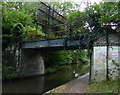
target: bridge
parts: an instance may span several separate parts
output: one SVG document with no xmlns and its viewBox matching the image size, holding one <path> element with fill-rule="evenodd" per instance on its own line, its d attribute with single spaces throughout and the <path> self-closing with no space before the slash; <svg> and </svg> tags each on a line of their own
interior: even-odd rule
<svg viewBox="0 0 120 95">
<path fill-rule="evenodd" d="M 108 42 L 107 44 L 106 36 L 100 38 L 96 41 L 94 43 L 93 48 L 93 52 L 91 57 L 90 70 L 90 80 L 94 82 L 97 81 L 106 80 L 108 76 L 111 79 L 115 79 L 119 78 L 120 60 L 120 56 L 119 58 L 120 52 L 120 43 L 119 45 L 120 36 L 116 34 L 109 34 L 108 37 Z M 41 52 L 43 51 L 52 50 L 50 51 L 57 50 L 69 50 L 82 49 L 86 49 L 87 47 L 86 45 L 82 44 L 82 41 L 67 41 L 67 45 L 65 45 L 65 39 L 52 39 L 48 40 L 36 41 L 29 42 L 25 42 L 22 44 L 21 51 L 21 65 L 19 69 L 20 69 L 20 75 L 24 77 L 24 76 L 28 76 L 44 74 L 44 60 L 42 57 Z"/>
<path fill-rule="evenodd" d="M 87 49 L 87 46 L 83 44 L 83 42 L 78 40 L 76 41 L 70 41 L 69 39 L 67 42 L 65 38 L 60 38 L 62 39 L 58 38 L 60 39 L 55 39 L 45 40 L 35 41 L 23 42 L 22 45 L 22 49 L 32 49 L 47 50 L 67 50 L 82 49 Z"/>
<path fill-rule="evenodd" d="M 62 36 L 63 36 L 62 34 L 66 35 L 67 32 L 61 30 L 62 28 L 58 31 L 55 27 L 61 27 L 61 24 L 65 26 L 64 22 L 62 22 L 58 19 L 57 19 L 51 14 L 50 13 L 54 12 L 62 18 L 60 19 L 64 19 L 63 21 L 65 20 L 65 18 L 47 5 L 42 2 L 41 1 L 42 6 L 43 6 L 47 7 L 47 11 L 46 13 L 43 9 L 39 9 L 42 14 L 47 15 L 48 19 L 47 19 L 48 21 L 46 23 L 46 19 L 41 19 L 43 20 L 38 19 L 37 23 L 38 25 L 42 25 L 44 33 L 46 34 L 48 38 L 44 40 L 34 41 L 28 41 L 23 42 L 20 51 L 20 58 L 19 75 L 22 77 L 45 74 L 44 73 L 44 68 L 45 70 L 44 64 L 44 60 L 41 54 L 42 51 L 52 50 L 68 50 L 83 49 L 87 49 L 87 47 L 82 40 L 75 40 L 77 41 L 68 40 L 64 37 L 63 39 Z M 90 80 L 94 82 L 97 81 L 105 80 L 109 77 L 111 79 L 115 79 L 119 77 L 118 74 L 119 74 L 120 64 L 120 56 L 119 58 L 120 51 L 119 46 L 120 46 L 119 42 L 120 36 L 113 33 L 106 36 L 104 36 L 95 41 L 93 45 L 93 52 L 91 57 L 90 68 Z M 60 38 L 54 39 L 50 39 L 49 37 L 50 33 L 55 35 L 60 35 Z M 55 20 L 60 25 L 53 26 L 53 24 L 50 24 L 50 18 Z M 118 64 L 118 65 L 114 65 L 116 64 Z M 49 34 L 48 31 L 50 32 Z M 48 30 L 52 30 L 50 31 Z M 115 61 L 115 64 L 114 63 Z"/>
</svg>

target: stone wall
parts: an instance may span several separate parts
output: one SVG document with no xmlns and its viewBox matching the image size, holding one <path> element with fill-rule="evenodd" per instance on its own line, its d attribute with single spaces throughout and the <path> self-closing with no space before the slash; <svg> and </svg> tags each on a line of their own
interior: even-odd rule
<svg viewBox="0 0 120 95">
<path fill-rule="evenodd" d="M 108 79 L 113 80 L 118 79 L 120 74 L 120 49 L 119 42 L 120 36 L 119 36 L 115 34 L 109 34 L 108 39 L 109 44 L 107 47 L 107 43 L 106 38 L 105 36 L 101 38 L 94 43 L 93 52 L 94 50 L 93 55 L 93 63 L 90 65 L 92 65 L 91 68 L 91 81 L 97 81 L 106 80 L 108 75 Z"/>
<path fill-rule="evenodd" d="M 20 77 L 23 77 L 32 76 L 44 74 L 44 62 L 42 57 L 40 51 L 36 50 L 31 50 L 27 49 L 29 50 L 24 49 L 26 50 L 22 49 L 21 52 L 21 62 L 19 63 L 21 63 L 19 67 L 19 73 Z"/>
</svg>

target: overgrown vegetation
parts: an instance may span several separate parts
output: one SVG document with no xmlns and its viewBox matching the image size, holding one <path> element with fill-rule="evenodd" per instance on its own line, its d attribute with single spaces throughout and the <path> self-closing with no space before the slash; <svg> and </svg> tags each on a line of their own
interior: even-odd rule
<svg viewBox="0 0 120 95">
<path fill-rule="evenodd" d="M 67 36 L 67 39 L 72 40 L 79 40 L 83 42 L 82 44 L 86 44 L 86 45 L 90 46 L 94 43 L 91 43 L 98 38 L 106 34 L 107 32 L 107 34 L 113 32 L 113 33 L 118 32 L 120 32 L 119 30 L 120 28 L 118 27 L 119 25 L 119 11 L 118 13 L 119 9 L 119 6 L 120 2 L 103 2 L 105 3 L 96 4 L 88 6 L 87 7 L 83 12 L 77 11 L 76 10 L 70 13 L 67 17 L 67 23 L 71 23 L 70 24 L 68 27 L 70 28 Z"/>
<path fill-rule="evenodd" d="M 86 89 L 85 88 L 86 92 L 90 93 L 114 93 L 112 94 L 117 93 L 119 93 L 120 90 L 119 85 L 119 81 L 117 80 L 113 81 L 104 81 L 97 83 L 93 83 L 89 84 L 87 88 Z M 106 95 L 107 94 L 105 94 L 105 95 Z"/>
<path fill-rule="evenodd" d="M 47 69 L 46 68 L 46 73 L 51 73 L 61 69 L 67 68 L 67 65 L 72 64 L 85 64 L 89 63 L 89 59 L 87 50 L 65 50 L 61 51 L 51 51 L 43 52 L 43 56 L 45 64 L 45 66 Z"/>
<path fill-rule="evenodd" d="M 39 8 L 39 4 L 36 2 L 2 2 L 2 30 L 3 34 L 2 37 L 3 51 L 2 55 L 3 59 L 2 64 L 3 62 L 3 78 L 11 78 L 16 77 L 18 68 L 19 66 L 20 55 L 19 53 L 22 41 L 26 41 L 41 40 L 51 38 L 57 38 L 54 33 L 49 36 L 43 32 L 43 27 L 42 27 L 36 23 L 37 21 L 38 15 L 35 14 L 39 14 L 38 13 L 37 9 Z M 73 2 L 62 2 L 64 3 L 57 2 L 53 2 L 55 3 L 51 3 L 47 4 L 49 5 L 67 18 L 66 22 L 68 26 L 64 28 L 68 31 L 67 32 L 64 36 L 66 40 L 81 40 L 81 44 L 83 45 L 87 45 L 89 50 L 89 55 L 92 51 L 90 50 L 92 46 L 94 40 L 95 40 L 101 36 L 106 35 L 104 34 L 112 32 L 116 32 L 120 33 L 120 27 L 118 27 L 120 22 L 119 17 L 120 17 L 119 12 L 120 2 L 105 2 L 98 4 L 96 4 L 89 6 L 82 12 L 75 9 L 79 9 L 80 5 L 72 3 Z M 63 68 L 66 63 L 77 63 L 81 62 L 84 63 L 88 62 L 88 58 L 84 57 L 86 56 L 86 51 L 80 51 L 74 50 L 76 51 L 66 51 L 48 52 L 43 54 L 45 60 L 45 64 L 46 68 L 48 68 L 47 72 L 54 72 L 59 69 Z M 39 18 L 42 18 L 42 15 L 39 15 Z M 52 23 L 50 22 L 45 22 L 48 23 Z M 49 38 L 45 38 L 45 36 L 47 37 Z"/>
<path fill-rule="evenodd" d="M 45 35 L 42 32 L 41 27 L 36 28 L 34 14 L 33 15 L 33 11 L 30 7 L 32 3 L 28 3 L 27 7 L 26 5 L 25 7 L 26 3 L 18 2 L 2 2 L 2 34 L 2 45 L 3 43 L 2 48 L 3 46 L 2 51 L 3 51 L 2 55 L 3 61 L 2 59 L 3 67 L 3 78 L 11 78 L 16 77 L 17 73 L 17 70 L 19 65 L 20 55 L 19 50 L 20 52 L 21 42 L 23 40 L 29 40 L 36 39 L 36 36 L 39 35 Z M 29 9 L 31 10 L 26 10 Z"/>
</svg>

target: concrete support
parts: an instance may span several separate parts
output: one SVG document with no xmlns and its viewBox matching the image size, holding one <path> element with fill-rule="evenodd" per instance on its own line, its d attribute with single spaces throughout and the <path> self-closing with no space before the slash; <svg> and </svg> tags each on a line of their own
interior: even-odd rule
<svg viewBox="0 0 120 95">
<path fill-rule="evenodd" d="M 102 46 L 104 47 L 94 47 L 93 57 L 93 61 L 91 75 L 91 80 L 94 81 L 106 80 L 106 71 L 107 73 L 106 68 L 106 46 Z"/>
<path fill-rule="evenodd" d="M 109 74 L 108 72 L 109 79 L 114 80 L 118 78 L 120 78 L 119 74 L 120 76 L 120 46 L 109 46 L 109 53 L 108 66 L 108 70 Z"/>
<path fill-rule="evenodd" d="M 120 70 L 120 35 L 113 33 L 111 34 L 107 34 L 107 35 L 100 38 L 96 41 L 94 42 L 93 51 L 90 69 L 91 69 L 90 76 L 90 80 L 94 82 L 108 79 L 112 80 L 117 79 L 119 78 Z M 41 49 L 48 50 L 53 49 L 58 50 L 55 48 L 59 47 L 61 47 L 57 49 L 59 50 L 64 49 L 64 44 L 63 46 L 64 39 L 53 39 L 55 40 L 44 41 L 46 40 L 42 41 L 33 42 L 23 43 L 21 53 L 21 62 L 19 70 L 20 76 L 28 76 L 44 74 L 44 63 L 43 59 L 39 50 L 43 50 Z M 79 46 L 79 41 L 71 41 L 73 42 L 69 42 L 67 47 L 71 47 L 71 46 L 76 47 L 74 46 Z M 71 48 L 67 48 L 69 49 Z M 83 49 L 82 47 L 81 49 Z M 32 50 L 33 49 L 35 50 Z"/>
<path fill-rule="evenodd" d="M 20 77 L 23 77 L 32 76 L 44 74 L 44 62 L 42 57 L 40 51 L 34 50 L 28 50 L 30 49 L 26 50 L 22 49 L 21 52 L 21 60 L 19 68 L 19 73 Z"/>
<path fill-rule="evenodd" d="M 109 43 L 107 44 L 106 45 L 106 40 L 105 40 L 106 38 L 104 37 L 95 42 L 93 49 L 93 62 L 91 68 L 92 68 L 91 71 L 91 81 L 93 82 L 97 82 L 103 80 L 109 79 L 110 80 L 114 80 L 119 78 L 120 72 L 120 51 L 119 40 L 120 36 L 112 34 L 111 33 L 108 37 L 108 39 Z"/>
</svg>

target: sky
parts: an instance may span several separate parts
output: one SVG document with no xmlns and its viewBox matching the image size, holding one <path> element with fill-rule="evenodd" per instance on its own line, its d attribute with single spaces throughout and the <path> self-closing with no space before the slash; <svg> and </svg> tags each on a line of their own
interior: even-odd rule
<svg viewBox="0 0 120 95">
<path fill-rule="evenodd" d="M 71 1 L 79 4 L 81 1 L 83 2 L 84 1 L 84 2 L 88 1 L 92 3 L 92 4 L 96 2 L 97 3 L 98 3 L 102 0 L 63 0 L 64 1 Z"/>
<path fill-rule="evenodd" d="M 54 2 L 55 1 L 55 2 L 61 2 L 61 1 L 64 2 L 64 1 L 71 1 L 71 2 L 77 3 L 77 4 L 80 4 L 80 9 L 79 9 L 80 11 L 84 11 L 85 8 L 86 8 L 86 5 L 85 4 L 87 1 L 90 2 L 91 4 L 97 3 L 98 4 L 101 0 L 5 0 L 5 1 L 14 2 L 16 1 L 17 2 L 18 1 L 18 2 L 39 2 L 39 1 L 43 1 L 43 2 L 51 2 L 51 1 Z M 4 1 L 4 0 L 3 0 Z M 81 2 L 82 2 L 82 3 Z M 84 2 L 84 3 L 83 3 Z"/>
</svg>

